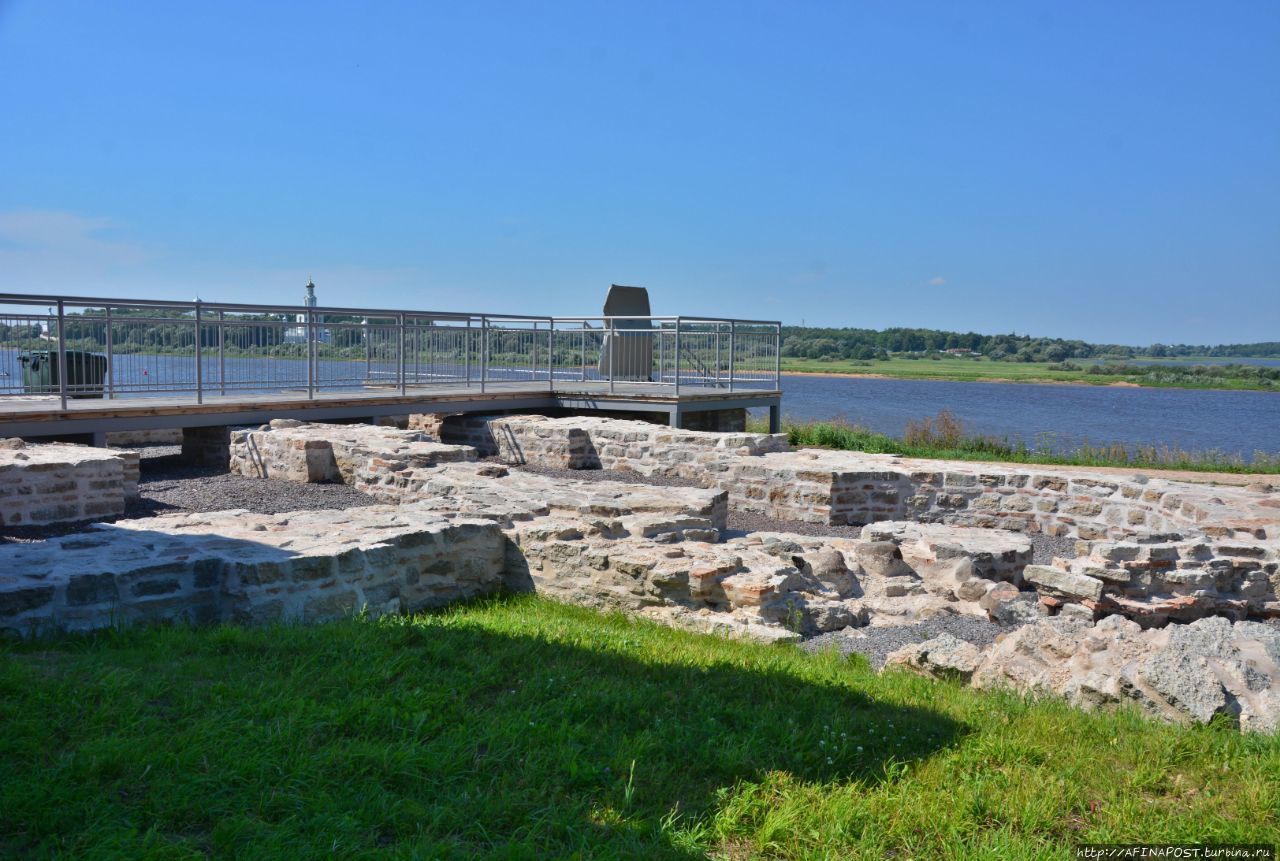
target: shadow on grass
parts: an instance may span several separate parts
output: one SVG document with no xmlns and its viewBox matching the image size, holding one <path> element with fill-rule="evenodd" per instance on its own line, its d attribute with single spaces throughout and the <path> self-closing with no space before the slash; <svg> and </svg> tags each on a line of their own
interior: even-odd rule
<svg viewBox="0 0 1280 861">
<path fill-rule="evenodd" d="M 16 647 L 0 663 L 8 748 L 0 773 L 9 814 L 0 847 L 36 854 L 56 846 L 73 854 L 93 854 L 104 846 L 248 857 L 294 857 L 387 850 L 407 857 L 699 857 L 713 840 L 704 826 L 725 792 L 784 772 L 800 781 L 876 784 L 953 741 L 963 727 L 936 712 L 874 701 L 856 691 L 859 671 L 831 660 L 712 641 L 526 598 L 435 617 L 302 628 L 163 630 Z"/>
</svg>

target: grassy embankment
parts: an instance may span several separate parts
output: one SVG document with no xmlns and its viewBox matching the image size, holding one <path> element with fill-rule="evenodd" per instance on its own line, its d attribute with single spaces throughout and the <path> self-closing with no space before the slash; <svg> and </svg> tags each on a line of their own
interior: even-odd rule
<svg viewBox="0 0 1280 861">
<path fill-rule="evenodd" d="M 1087 714 L 1062 705 L 892 673 L 877 676 L 861 661 L 695 635 L 524 596 L 413 618 L 250 629 L 162 628 L 0 645 L 0 855 L 42 858 L 557 857 L 696 858 L 1069 858 L 1072 842 L 1278 842 L 1280 736 L 1242 735 L 1224 725 L 1183 729 L 1147 721 L 1135 712 Z"/>
<path fill-rule="evenodd" d="M 1188 451 L 1169 446 L 1130 446 L 1120 443 L 1105 445 L 1083 444 L 1071 451 L 1057 453 L 994 437 L 966 434 L 960 421 L 944 409 L 937 417 L 908 422 L 904 437 L 898 438 L 876 432 L 841 420 L 805 421 L 784 418 L 783 427 L 792 446 L 826 448 L 919 458 L 1088 466 L 1121 467 L 1249 474 L 1280 474 L 1280 453 L 1255 452 L 1250 462 L 1238 455 L 1215 451 Z M 747 430 L 763 433 L 768 431 L 768 420 L 751 418 Z"/>
<path fill-rule="evenodd" d="M 1136 385 L 1145 387 L 1280 391 L 1280 368 L 1232 365 L 1196 365 L 1192 359 L 1173 365 L 1137 365 L 1076 360 L 1066 363 L 991 361 L 986 359 L 948 357 L 911 359 L 896 357 L 885 360 L 841 360 L 831 361 L 789 358 L 782 358 L 782 373 L 819 373 L 884 376 L 889 378 L 981 382 L 1070 383 L 1100 385 Z"/>
</svg>

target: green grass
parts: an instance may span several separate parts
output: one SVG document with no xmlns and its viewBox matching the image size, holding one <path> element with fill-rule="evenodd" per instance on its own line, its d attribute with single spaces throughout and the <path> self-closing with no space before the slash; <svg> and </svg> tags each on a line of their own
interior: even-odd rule
<svg viewBox="0 0 1280 861">
<path fill-rule="evenodd" d="M 886 360 L 821 360 L 784 357 L 781 362 L 782 373 L 874 374 L 893 378 L 977 382 L 1073 383 L 1099 385 L 1129 384 L 1147 387 L 1278 391 L 1275 381 L 1254 376 L 1258 371 L 1223 372 L 1211 374 L 1193 373 L 1190 367 L 1181 364 L 1162 368 L 1153 366 L 1125 366 L 1126 373 L 1094 373 L 1090 370 L 1094 364 L 1106 364 L 1092 360 L 1073 360 L 1076 369 L 1065 369 L 1060 363 L 1000 361 L 951 357 L 909 359 L 897 356 Z"/>
<path fill-rule="evenodd" d="M 689 634 L 529 596 L 466 606 L 439 615 L 299 627 L 136 630 L 0 646 L 0 854 L 33 858 L 475 858 L 1067 858 L 1074 842 L 1275 842 L 1280 839 L 1280 738 L 1242 735 L 1224 726 L 1178 728 L 1147 721 L 1134 712 L 1086 715 L 1053 700 L 1040 702 L 892 673 L 877 676 L 862 661 Z"/>
<path fill-rule="evenodd" d="M 1054 452 L 1045 447 L 1033 448 L 1021 443 L 959 432 L 947 435 L 925 433 L 899 438 L 876 432 L 841 420 L 807 421 L 785 418 L 782 427 L 792 446 L 825 448 L 918 458 L 1055 465 L 1098 466 L 1246 474 L 1280 474 L 1280 454 L 1257 451 L 1249 461 L 1237 454 L 1218 451 L 1189 451 L 1170 446 L 1130 446 L 1120 443 L 1104 445 L 1083 444 L 1069 452 Z M 768 433 L 768 420 L 753 417 L 748 420 L 748 431 Z"/>
</svg>

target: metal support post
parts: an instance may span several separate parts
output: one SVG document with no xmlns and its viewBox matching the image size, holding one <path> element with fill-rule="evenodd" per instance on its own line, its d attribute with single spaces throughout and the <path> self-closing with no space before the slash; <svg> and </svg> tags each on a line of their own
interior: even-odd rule
<svg viewBox="0 0 1280 861">
<path fill-rule="evenodd" d="M 674 365 L 675 369 L 674 392 L 676 399 L 680 394 L 681 360 L 680 317 L 677 317 L 675 323 L 674 350 Z"/>
<path fill-rule="evenodd" d="M 729 390 L 731 393 L 734 389 L 735 359 L 736 322 L 730 322 L 729 345 L 728 382 Z"/>
<path fill-rule="evenodd" d="M 197 299 L 195 303 L 194 323 L 195 335 L 195 366 L 196 388 L 196 400 L 197 404 L 203 403 L 203 379 L 201 335 L 202 307 L 201 301 Z"/>
<path fill-rule="evenodd" d="M 305 321 L 305 332 L 307 347 L 306 353 L 307 369 L 307 385 L 308 399 L 313 399 L 315 392 L 315 379 L 313 357 L 314 335 L 312 311 L 308 308 Z"/>
<path fill-rule="evenodd" d="M 65 314 L 64 300 L 58 300 L 57 305 L 58 337 L 58 350 L 59 358 L 58 369 L 59 383 L 58 381 L 61 408 L 64 412 L 67 408 L 67 383 L 68 371 L 66 361 Z"/>
<path fill-rule="evenodd" d="M 226 394 L 225 338 L 225 312 L 220 310 L 218 313 L 218 350 L 219 372 L 219 389 L 221 396 Z"/>
<path fill-rule="evenodd" d="M 107 360 L 106 383 L 106 399 L 112 399 L 114 394 L 114 365 L 111 305 L 105 305 L 105 340 Z"/>
<path fill-rule="evenodd" d="M 481 394 L 485 393 L 488 370 L 489 326 L 487 317 L 481 317 L 481 324 L 480 385 Z"/>
<path fill-rule="evenodd" d="M 781 364 L 780 349 L 780 324 L 775 327 L 775 340 L 774 344 L 775 356 L 775 390 L 780 391 L 780 377 L 781 373 L 780 368 Z"/>
<path fill-rule="evenodd" d="M 658 324 L 658 345 L 659 349 L 658 354 L 658 383 L 663 384 L 665 380 L 664 371 L 664 359 L 665 339 L 661 321 Z"/>
<path fill-rule="evenodd" d="M 398 372 L 399 388 L 401 395 L 406 394 L 406 373 L 405 350 L 405 324 L 404 313 L 397 314 L 398 340 Z"/>
<path fill-rule="evenodd" d="M 716 321 L 715 325 L 714 346 L 715 352 L 714 375 L 715 386 L 719 386 L 721 371 L 721 323 Z"/>
</svg>

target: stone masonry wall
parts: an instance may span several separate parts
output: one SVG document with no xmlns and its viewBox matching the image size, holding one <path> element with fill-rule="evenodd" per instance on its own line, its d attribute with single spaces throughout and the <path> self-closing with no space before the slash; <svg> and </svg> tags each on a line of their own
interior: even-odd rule
<svg viewBox="0 0 1280 861">
<path fill-rule="evenodd" d="M 310 424 L 292 420 L 275 420 L 258 430 L 243 430 L 233 432 L 230 449 L 230 469 L 232 473 L 256 477 L 268 477 L 305 483 L 338 482 L 355 486 L 364 466 L 372 457 L 388 462 L 382 469 L 390 469 L 393 463 L 408 467 L 432 466 L 438 463 L 476 460 L 476 452 L 469 447 L 437 443 L 423 432 L 379 426 Z"/>
<path fill-rule="evenodd" d="M 136 452 L 117 451 L 63 443 L 27 444 L 19 440 L 4 440 L 0 452 L 0 526 L 23 526 L 108 517 L 123 514 L 127 499 L 137 495 L 138 456 Z"/>
<path fill-rule="evenodd" d="M 1120 540 L 1191 531 L 1216 538 L 1280 539 L 1280 497 L 1273 492 L 1035 466 L 913 460 L 884 455 L 814 450 L 803 450 L 753 459 L 730 459 L 713 464 L 711 482 L 730 491 L 731 506 L 784 519 L 832 523 L 869 523 L 881 520 L 913 520 L 1034 532 L 1092 540 Z"/>
<path fill-rule="evenodd" d="M 459 415 L 432 422 L 442 440 L 472 446 L 485 456 L 496 455 L 506 462 L 576 469 L 630 470 L 645 475 L 663 475 L 701 482 L 707 478 L 711 463 L 735 456 L 753 457 L 770 452 L 785 452 L 788 448 L 785 435 L 710 432 L 675 429 L 646 422 L 582 416 L 552 418 L 536 415 L 493 416 Z M 426 417 L 416 420 L 417 426 L 428 426 Z"/>
<path fill-rule="evenodd" d="M 218 622 L 319 621 L 348 617 L 362 608 L 375 614 L 419 609 L 498 591 L 504 582 L 506 538 L 493 522 L 459 518 L 451 520 L 425 512 L 412 514 L 398 507 L 375 506 L 338 511 L 309 511 L 267 516 L 238 511 L 166 516 L 100 525 L 90 531 L 37 543 L 0 545 L 0 630 L 27 635 L 53 630 L 87 630 L 154 621 Z"/>
</svg>

